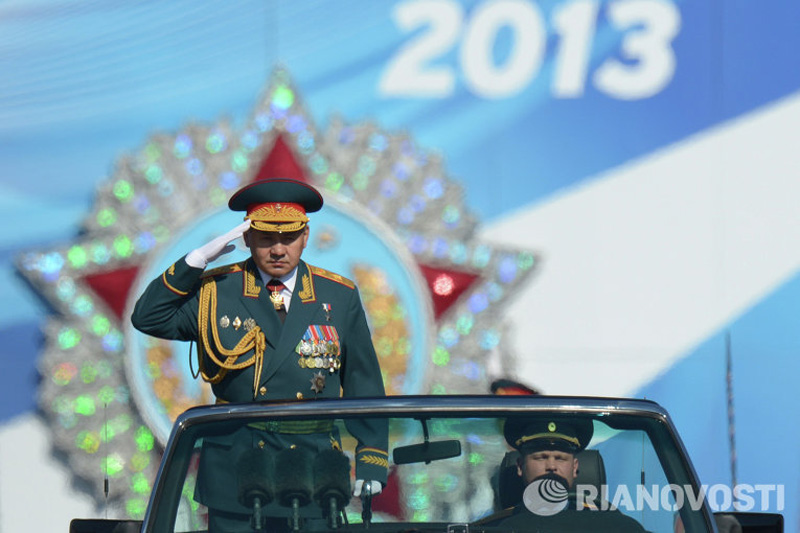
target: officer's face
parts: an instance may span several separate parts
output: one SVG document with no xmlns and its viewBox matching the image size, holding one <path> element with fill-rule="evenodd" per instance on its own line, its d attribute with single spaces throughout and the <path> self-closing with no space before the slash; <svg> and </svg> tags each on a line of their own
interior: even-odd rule
<svg viewBox="0 0 800 533">
<path fill-rule="evenodd" d="M 303 251 L 307 244 L 309 233 L 309 229 L 307 225 L 304 229 L 295 232 L 287 233 L 265 232 L 251 229 L 244 233 L 244 239 L 246 244 L 250 249 L 251 254 L 258 267 L 272 277 L 278 278 L 289 273 L 298 265 Z"/>
<path fill-rule="evenodd" d="M 565 452 L 552 450 L 545 450 L 522 455 L 518 463 L 518 473 L 523 479 L 526 486 L 540 476 L 551 473 L 557 474 L 567 480 L 570 487 L 578 471 L 578 460 L 571 454 Z"/>
</svg>

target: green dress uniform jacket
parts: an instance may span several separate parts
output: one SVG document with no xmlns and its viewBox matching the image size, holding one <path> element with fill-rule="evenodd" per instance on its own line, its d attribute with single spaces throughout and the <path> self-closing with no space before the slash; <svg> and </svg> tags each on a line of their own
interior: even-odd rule
<svg viewBox="0 0 800 533">
<path fill-rule="evenodd" d="M 277 399 L 329 398 L 385 395 L 382 377 L 358 290 L 353 282 L 337 274 L 300 262 L 288 312 L 282 324 L 252 259 L 207 271 L 189 266 L 183 257 L 149 284 L 135 306 L 131 319 L 137 329 L 154 337 L 197 342 L 201 375 L 210 383 L 219 402 L 241 402 Z M 386 483 L 388 463 L 388 432 L 385 422 L 370 420 L 348 420 L 345 426 L 358 442 L 355 458 L 357 478 Z M 337 447 L 338 435 L 323 428 L 312 429 L 301 440 L 312 448 Z M 297 441 L 299 436 L 293 428 L 283 437 L 279 428 L 264 438 L 287 444 Z M 259 443 L 265 439 L 252 436 Z"/>
<path fill-rule="evenodd" d="M 521 504 L 480 521 L 479 526 L 502 531 L 535 531 L 539 533 L 561 533 L 565 531 L 590 531 L 594 533 L 645 533 L 645 530 L 638 521 L 616 509 L 611 509 L 603 511 L 585 505 L 583 509 L 576 509 L 575 498 L 569 498 L 566 508 L 553 515 L 539 515 L 527 509 Z"/>
</svg>

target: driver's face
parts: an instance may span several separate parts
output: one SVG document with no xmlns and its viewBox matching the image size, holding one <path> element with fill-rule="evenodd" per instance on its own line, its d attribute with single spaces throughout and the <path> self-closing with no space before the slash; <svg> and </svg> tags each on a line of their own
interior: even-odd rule
<svg viewBox="0 0 800 533">
<path fill-rule="evenodd" d="M 525 485 L 527 485 L 540 476 L 551 473 L 556 474 L 566 479 L 570 487 L 571 487 L 577 474 L 578 466 L 578 461 L 574 455 L 564 452 L 552 450 L 545 450 L 522 455 L 518 463 L 518 473 L 523 479 Z"/>
</svg>

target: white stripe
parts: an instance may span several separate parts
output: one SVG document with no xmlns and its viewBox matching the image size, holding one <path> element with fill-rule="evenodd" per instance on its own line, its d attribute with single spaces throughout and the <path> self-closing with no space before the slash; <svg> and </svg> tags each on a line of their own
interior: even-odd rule
<svg viewBox="0 0 800 533">
<path fill-rule="evenodd" d="M 542 253 L 541 269 L 506 312 L 513 325 L 513 345 L 519 358 L 519 377 L 547 393 L 618 395 L 630 394 L 662 372 L 698 344 L 795 274 L 800 264 L 800 151 L 797 147 L 800 99 L 796 96 L 599 176 L 545 203 L 522 211 L 482 228 L 481 240 L 508 243 Z"/>
</svg>

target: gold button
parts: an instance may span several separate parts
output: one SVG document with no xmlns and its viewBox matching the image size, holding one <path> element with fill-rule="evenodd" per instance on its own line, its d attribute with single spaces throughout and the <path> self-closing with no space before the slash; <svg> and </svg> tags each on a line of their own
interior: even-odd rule
<svg viewBox="0 0 800 533">
<path fill-rule="evenodd" d="M 297 445 L 293 444 L 291 446 L 290 444 L 290 449 L 296 449 L 297 447 Z"/>
<path fill-rule="evenodd" d="M 259 392 L 262 396 L 267 394 L 267 389 L 265 386 L 261 386 L 263 387 L 260 387 Z"/>
<path fill-rule="evenodd" d="M 297 399 L 303 399 L 304 397 L 302 393 L 301 392 L 297 392 L 296 395 Z"/>
<path fill-rule="evenodd" d="M 265 441 L 261 440 L 258 443 L 258 447 L 263 449 L 265 446 Z"/>
</svg>

